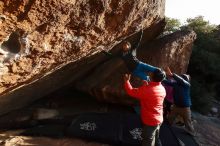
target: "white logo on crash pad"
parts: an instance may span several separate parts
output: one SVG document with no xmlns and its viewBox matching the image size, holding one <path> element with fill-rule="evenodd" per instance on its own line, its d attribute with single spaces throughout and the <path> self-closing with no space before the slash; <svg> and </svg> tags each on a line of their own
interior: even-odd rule
<svg viewBox="0 0 220 146">
<path fill-rule="evenodd" d="M 130 131 L 129 131 L 133 138 L 133 139 L 137 140 L 141 140 L 144 138 L 141 137 L 142 131 L 142 129 L 140 128 L 136 128 L 134 129 Z"/>
<path fill-rule="evenodd" d="M 81 130 L 90 131 L 94 131 L 97 127 L 95 123 L 91 122 L 86 122 L 81 124 L 80 123 L 80 128 Z"/>
</svg>

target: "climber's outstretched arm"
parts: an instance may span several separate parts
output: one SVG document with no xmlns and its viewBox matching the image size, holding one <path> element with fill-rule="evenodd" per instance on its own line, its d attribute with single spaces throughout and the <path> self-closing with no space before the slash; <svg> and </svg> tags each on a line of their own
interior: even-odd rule
<svg viewBox="0 0 220 146">
<path fill-rule="evenodd" d="M 135 56 L 136 56 L 137 49 L 139 48 L 142 38 L 143 34 L 143 30 L 141 30 L 141 32 L 139 33 L 141 33 L 139 38 L 137 42 L 135 43 L 131 49 L 131 53 Z"/>
</svg>

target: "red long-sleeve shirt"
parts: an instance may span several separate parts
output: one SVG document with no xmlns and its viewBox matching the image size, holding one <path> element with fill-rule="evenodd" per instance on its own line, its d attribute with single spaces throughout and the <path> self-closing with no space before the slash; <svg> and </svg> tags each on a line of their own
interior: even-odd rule
<svg viewBox="0 0 220 146">
<path fill-rule="evenodd" d="M 140 101 L 141 109 L 141 118 L 143 123 L 150 126 L 155 126 L 162 123 L 163 119 L 163 101 L 166 95 L 166 93 L 165 89 L 162 85 L 161 82 L 149 82 L 149 85 L 145 84 L 138 88 L 133 88 L 130 83 L 129 81 L 126 81 L 124 86 L 127 93 L 129 95 L 133 97 L 138 99 Z"/>
</svg>

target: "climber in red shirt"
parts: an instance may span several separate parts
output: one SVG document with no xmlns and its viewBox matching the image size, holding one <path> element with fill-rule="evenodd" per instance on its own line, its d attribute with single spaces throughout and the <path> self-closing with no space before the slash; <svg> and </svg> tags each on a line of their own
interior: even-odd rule
<svg viewBox="0 0 220 146">
<path fill-rule="evenodd" d="M 165 89 L 161 83 L 161 82 L 165 77 L 165 72 L 160 69 L 157 69 L 153 72 L 149 72 L 150 81 L 147 85 L 147 82 L 142 85 L 141 87 L 137 88 L 133 88 L 130 83 L 130 75 L 126 74 L 124 77 L 125 82 L 124 86 L 127 93 L 129 95 L 139 100 L 140 101 L 141 111 L 141 118 L 144 125 L 143 128 L 143 134 L 142 132 L 143 139 L 142 146 L 148 146 L 161 145 L 161 143 L 159 137 L 159 131 L 161 124 L 163 121 L 163 102 L 166 95 L 166 93 Z"/>
</svg>

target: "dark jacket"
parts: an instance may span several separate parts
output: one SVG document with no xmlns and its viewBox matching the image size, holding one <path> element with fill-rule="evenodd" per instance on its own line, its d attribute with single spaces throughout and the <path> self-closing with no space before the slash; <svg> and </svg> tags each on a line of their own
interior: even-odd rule
<svg viewBox="0 0 220 146">
<path fill-rule="evenodd" d="M 120 51 L 119 55 L 114 55 L 108 52 L 104 51 L 103 51 L 107 56 L 114 57 L 121 57 L 124 61 L 126 65 L 130 72 L 133 72 L 136 68 L 140 61 L 137 59 L 136 52 L 137 48 L 138 48 L 142 38 L 142 34 L 141 34 L 138 42 L 132 46 L 130 50 L 126 52 Z"/>
<path fill-rule="evenodd" d="M 191 104 L 190 90 L 190 86 L 191 86 L 189 82 L 185 80 L 181 77 L 176 74 L 173 74 L 173 78 L 174 78 L 176 82 L 173 82 L 166 80 L 163 81 L 163 84 L 171 86 L 173 86 L 174 90 L 174 104 L 178 107 L 190 107 L 192 103 Z"/>
<path fill-rule="evenodd" d="M 129 71 L 132 72 L 134 71 L 139 63 L 139 61 L 136 56 L 136 49 L 132 49 L 132 50 L 125 52 L 122 51 L 121 54 L 121 56 L 125 63 Z"/>
</svg>

